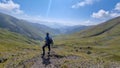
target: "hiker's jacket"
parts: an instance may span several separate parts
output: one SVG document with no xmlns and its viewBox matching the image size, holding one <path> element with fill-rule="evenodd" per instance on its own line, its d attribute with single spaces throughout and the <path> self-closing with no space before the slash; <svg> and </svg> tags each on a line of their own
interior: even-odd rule
<svg viewBox="0 0 120 68">
<path fill-rule="evenodd" d="M 52 44 L 53 42 L 52 38 L 48 36 L 45 37 L 45 42 L 48 44 Z"/>
</svg>

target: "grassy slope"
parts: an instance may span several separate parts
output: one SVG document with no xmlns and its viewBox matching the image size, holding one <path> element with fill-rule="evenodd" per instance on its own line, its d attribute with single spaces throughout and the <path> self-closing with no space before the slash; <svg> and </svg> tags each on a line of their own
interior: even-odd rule
<svg viewBox="0 0 120 68">
<path fill-rule="evenodd" d="M 3 68 L 9 66 L 15 66 L 21 62 L 31 58 L 35 56 L 35 55 L 40 53 L 40 51 L 39 46 L 35 46 L 38 45 L 38 42 L 32 40 L 26 37 L 13 32 L 7 31 L 9 30 L 1 29 L 0 30 L 0 59 L 6 59 L 8 60 L 2 63 L 0 63 L 0 68 Z"/>
<path fill-rule="evenodd" d="M 109 31 L 109 34 L 114 34 L 112 33 L 117 34 L 119 33 L 115 33 L 112 31 L 117 31 L 120 32 L 118 31 L 120 30 L 116 29 L 113 28 L 119 28 L 119 26 L 117 27 L 118 26 L 116 25 L 120 25 L 120 17 L 118 17 L 113 19 L 112 19 L 108 21 L 98 25 L 87 30 L 86 30 L 76 33 L 77 34 L 83 37 L 88 37 L 101 35 L 108 32 Z M 112 29 L 113 29 L 115 30 L 110 31 Z"/>
<path fill-rule="evenodd" d="M 118 21 L 116 22 L 117 21 L 113 19 L 112 22 L 110 21 L 107 23 L 104 23 L 94 27 L 94 29 L 92 28 L 85 31 L 73 34 L 66 37 L 64 36 L 57 37 L 58 40 L 55 40 L 55 44 L 57 48 L 53 50 L 59 55 L 66 55 L 64 56 L 71 55 L 76 55 L 81 57 L 83 59 L 77 60 L 67 60 L 65 59 L 62 67 L 66 67 L 70 65 L 68 64 L 73 64 L 73 66 L 74 68 L 74 64 L 75 64 L 79 62 L 87 62 L 87 64 L 94 63 L 94 64 L 98 64 L 98 63 L 102 65 L 106 68 L 109 68 L 110 65 L 114 65 L 115 63 L 119 63 L 120 59 L 120 41 L 119 43 L 120 37 L 120 32 L 119 27 L 120 29 L 120 24 L 118 24 L 106 31 L 104 31 L 114 24 L 119 22 L 119 19 L 117 19 Z M 38 45 L 35 41 L 31 40 L 30 39 L 20 35 L 16 33 L 10 32 L 6 30 L 0 29 L 0 57 L 3 58 L 7 58 L 8 60 L 6 62 L 2 63 L 0 63 L 0 68 L 4 68 L 3 67 L 8 65 L 10 66 L 14 66 L 14 67 L 19 64 L 19 63 L 31 58 L 41 53 L 40 52 L 39 46 L 35 46 Z M 83 38 L 83 32 L 85 33 Z M 92 54 L 87 54 L 89 52 Z M 30 65 L 32 64 L 31 62 Z M 111 22 L 110 24 L 109 22 Z M 13 61 L 14 59 L 14 63 Z M 83 67 L 85 67 L 84 65 Z M 101 28 L 102 27 L 104 28 Z M 89 47 L 91 48 L 88 48 Z"/>
<path fill-rule="evenodd" d="M 38 31 L 36 31 L 36 29 L 31 25 L 28 22 L 17 19 L 11 16 L 7 15 L 6 14 L 0 13 L 0 19 L 2 20 L 0 21 L 0 28 L 6 28 L 6 29 L 9 29 L 10 31 L 16 32 L 24 35 L 29 37 L 36 38 L 36 36 L 39 37 L 41 39 L 41 35 L 43 35 L 42 32 L 38 32 Z M 37 33 L 39 33 L 37 34 Z M 39 35 L 38 35 L 39 34 Z"/>
<path fill-rule="evenodd" d="M 51 34 L 58 32 L 57 30 L 50 28 L 44 25 L 33 23 L 28 22 L 23 20 L 18 19 L 9 15 L 8 15 L 1 13 L 0 14 L 0 21 L 1 19 L 0 24 L 0 28 L 3 28 L 11 30 L 10 31 L 22 34 L 33 39 L 38 39 L 36 40 L 40 39 L 38 40 L 43 40 L 43 36 L 44 36 L 46 32 L 53 33 Z"/>
<path fill-rule="evenodd" d="M 59 39 L 54 42 L 56 42 L 58 46 L 64 46 L 65 49 L 60 52 L 60 54 L 69 54 L 78 55 L 82 57 L 91 58 L 91 60 L 92 60 L 98 63 L 101 62 L 103 63 L 104 67 L 106 67 L 110 65 L 112 64 L 110 63 L 114 63 L 116 62 L 120 64 L 120 41 L 119 43 L 120 37 L 120 17 L 113 19 L 101 24 L 86 30 L 71 35 L 65 36 L 64 35 L 62 36 L 57 37 L 56 39 Z M 87 54 L 89 52 L 92 54 Z M 89 46 L 90 48 L 90 49 L 88 48 Z M 84 58 L 83 62 L 85 60 Z M 78 60 L 81 61 L 83 60 Z M 72 62 L 71 60 L 70 62 Z M 58 52 L 59 54 L 59 51 Z"/>
</svg>

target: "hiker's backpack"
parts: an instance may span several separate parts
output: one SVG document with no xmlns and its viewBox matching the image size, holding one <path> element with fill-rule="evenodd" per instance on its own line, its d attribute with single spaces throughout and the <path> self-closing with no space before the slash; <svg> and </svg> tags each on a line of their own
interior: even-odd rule
<svg viewBox="0 0 120 68">
<path fill-rule="evenodd" d="M 49 38 L 49 43 L 52 44 L 53 42 L 52 38 Z"/>
<path fill-rule="evenodd" d="M 52 38 L 48 37 L 50 38 L 47 38 L 47 42 L 48 44 L 52 44 L 53 42 Z"/>
</svg>

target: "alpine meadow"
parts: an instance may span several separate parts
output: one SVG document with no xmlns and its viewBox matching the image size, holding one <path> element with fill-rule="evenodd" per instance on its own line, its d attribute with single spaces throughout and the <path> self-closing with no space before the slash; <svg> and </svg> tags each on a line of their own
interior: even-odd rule
<svg viewBox="0 0 120 68">
<path fill-rule="evenodd" d="M 22 0 L 0 0 L 0 68 L 120 68 L 120 1 L 118 0 L 64 0 L 38 0 L 34 1 Z"/>
</svg>

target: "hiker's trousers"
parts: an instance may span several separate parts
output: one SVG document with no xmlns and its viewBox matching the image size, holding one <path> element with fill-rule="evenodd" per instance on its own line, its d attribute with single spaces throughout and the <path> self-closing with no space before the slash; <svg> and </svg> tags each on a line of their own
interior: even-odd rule
<svg viewBox="0 0 120 68">
<path fill-rule="evenodd" d="M 50 44 L 46 43 L 45 44 L 42 48 L 43 52 L 43 56 L 45 53 L 45 47 L 49 47 L 48 48 L 49 53 L 51 49 L 50 47 Z"/>
</svg>

